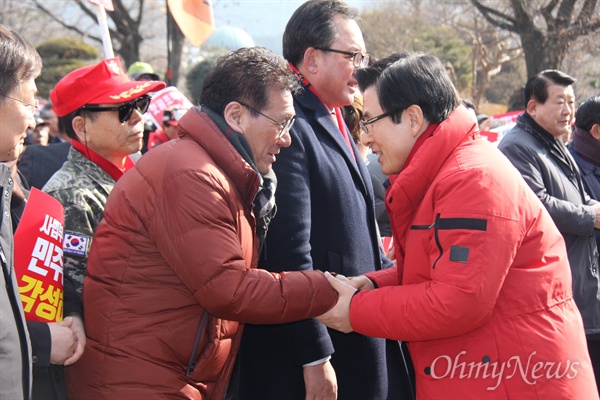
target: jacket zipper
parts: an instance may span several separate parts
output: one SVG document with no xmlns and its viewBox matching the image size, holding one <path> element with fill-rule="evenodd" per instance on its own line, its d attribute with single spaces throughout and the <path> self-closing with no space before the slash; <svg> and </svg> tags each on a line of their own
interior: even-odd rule
<svg viewBox="0 0 600 400">
<path fill-rule="evenodd" d="M 436 264 L 438 260 L 442 257 L 443 252 L 441 244 L 438 237 L 438 228 L 440 216 L 442 214 L 438 213 L 436 216 L 434 223 L 433 223 L 429 225 L 412 225 L 409 229 L 416 230 L 427 230 L 431 229 L 435 227 L 435 231 L 434 232 L 436 244 L 439 250 L 440 254 L 436 260 L 433 265 L 433 269 L 435 269 Z"/>
<path fill-rule="evenodd" d="M 440 242 L 438 234 L 439 228 L 440 213 L 438 213 L 435 220 L 434 224 L 435 228 L 434 233 L 435 241 L 439 251 L 439 255 L 437 259 L 435 260 L 433 264 L 432 269 L 435 269 L 437 263 L 441 258 L 443 254 L 443 250 Z"/>
</svg>

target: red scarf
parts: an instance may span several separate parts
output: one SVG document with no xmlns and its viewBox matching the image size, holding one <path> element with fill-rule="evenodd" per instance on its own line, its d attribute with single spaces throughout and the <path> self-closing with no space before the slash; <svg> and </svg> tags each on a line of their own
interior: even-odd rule
<svg viewBox="0 0 600 400">
<path fill-rule="evenodd" d="M 118 167 L 79 141 L 71 139 L 71 144 L 73 148 L 81 153 L 86 158 L 93 162 L 109 175 L 116 181 L 127 171 L 135 166 L 135 164 L 129 156 L 126 157 L 123 168 Z"/>
<path fill-rule="evenodd" d="M 330 114 L 335 122 L 350 150 L 354 157 L 356 157 L 353 151 L 351 143 L 349 137 L 346 125 L 343 119 L 342 112 L 341 108 L 335 108 L 331 109 Z M 311 84 L 299 71 L 295 66 L 289 63 L 289 65 L 292 70 L 297 76 L 303 85 L 307 87 L 313 94 L 315 94 L 327 110 L 330 110 L 326 104 L 323 101 L 319 95 L 316 90 Z"/>
</svg>

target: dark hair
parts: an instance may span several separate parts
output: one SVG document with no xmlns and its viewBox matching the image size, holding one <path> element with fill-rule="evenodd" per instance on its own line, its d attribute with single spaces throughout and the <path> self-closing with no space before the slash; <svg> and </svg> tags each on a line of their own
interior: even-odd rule
<svg viewBox="0 0 600 400">
<path fill-rule="evenodd" d="M 334 0 L 311 0 L 304 3 L 296 9 L 286 26 L 283 36 L 283 55 L 286 60 L 296 66 L 302 61 L 306 50 L 310 47 L 320 47 L 327 48 L 335 41 L 337 33 L 333 20 L 335 16 L 340 15 L 348 19 L 355 20 L 359 17 L 357 9 L 349 6 L 342 1 Z"/>
<path fill-rule="evenodd" d="M 363 119 L 363 102 L 362 97 L 360 93 L 356 93 L 354 97 L 354 102 L 350 105 L 345 106 L 341 107 L 343 118 L 351 134 L 353 141 L 357 144 L 360 142 L 361 130 L 359 123 L 360 120 Z"/>
<path fill-rule="evenodd" d="M 367 89 L 375 84 L 383 71 L 389 66 L 395 62 L 406 57 L 411 54 L 407 51 L 401 51 L 392 54 L 377 61 L 365 68 L 357 69 L 356 72 L 356 79 L 357 79 L 360 91 L 363 92 Z"/>
<path fill-rule="evenodd" d="M 468 109 L 473 110 L 477 114 L 474 103 L 470 99 L 462 98 L 460 101 L 463 106 Z"/>
<path fill-rule="evenodd" d="M 0 24 L 0 95 L 0 102 L 4 102 L 6 98 L 3 96 L 8 96 L 19 86 L 22 81 L 32 79 L 38 76 L 42 68 L 42 60 L 36 50 L 16 33 L 9 30 Z"/>
<path fill-rule="evenodd" d="M 591 130 L 594 124 L 600 124 L 600 94 L 592 97 L 580 105 L 575 115 L 575 126 L 588 132 Z"/>
<path fill-rule="evenodd" d="M 524 105 L 526 110 L 529 101 L 534 98 L 543 105 L 546 101 L 548 96 L 548 86 L 551 84 L 556 84 L 562 86 L 569 86 L 576 82 L 576 79 L 558 70 L 544 70 L 527 81 L 524 90 Z"/>
<path fill-rule="evenodd" d="M 300 89 L 300 84 L 283 58 L 270 50 L 260 47 L 238 49 L 218 59 L 216 64 L 205 78 L 200 96 L 200 102 L 222 116 L 226 105 L 233 101 L 243 102 L 259 110 L 268 105 L 268 89 L 287 90 L 294 92 Z"/>
<path fill-rule="evenodd" d="M 58 128 L 59 132 L 64 133 L 70 138 L 79 141 L 79 139 L 76 133 L 73 128 L 72 123 L 73 119 L 78 116 L 82 116 L 84 119 L 88 119 L 92 121 L 96 120 L 98 116 L 98 113 L 85 110 L 83 110 L 80 108 L 62 117 L 58 117 Z"/>
<path fill-rule="evenodd" d="M 451 112 L 459 105 L 460 99 L 449 77 L 446 69 L 439 59 L 431 54 L 415 53 L 396 62 L 384 70 L 377 82 L 378 88 L 378 98 L 383 112 L 393 112 L 391 117 L 394 123 L 400 123 L 401 113 L 411 105 L 417 105 L 421 108 L 426 119 L 432 123 L 439 123 L 446 119 Z"/>
</svg>

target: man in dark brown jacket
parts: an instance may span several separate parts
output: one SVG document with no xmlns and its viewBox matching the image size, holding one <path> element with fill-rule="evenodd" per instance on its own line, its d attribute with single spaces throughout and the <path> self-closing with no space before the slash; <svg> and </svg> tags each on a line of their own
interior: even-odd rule
<svg viewBox="0 0 600 400">
<path fill-rule="evenodd" d="M 173 140 L 148 153 L 117 183 L 108 200 L 103 220 L 98 227 L 88 261 L 88 272 L 83 289 L 88 347 L 69 381 L 71 399 L 171 398 L 222 399 L 233 367 L 244 323 L 282 323 L 313 317 L 331 308 L 338 297 L 321 271 L 272 273 L 256 268 L 260 242 L 275 212 L 274 199 L 276 182 L 271 166 L 282 148 L 290 145 L 289 129 L 295 117 L 291 92 L 299 86 L 283 59 L 265 48 L 249 48 L 236 51 L 222 58 L 204 82 L 201 105 L 190 110 L 179 122 L 180 139 Z"/>
</svg>

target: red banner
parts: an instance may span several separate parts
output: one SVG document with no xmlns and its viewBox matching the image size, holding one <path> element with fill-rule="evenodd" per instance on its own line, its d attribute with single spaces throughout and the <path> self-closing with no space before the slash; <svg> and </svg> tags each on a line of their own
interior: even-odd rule
<svg viewBox="0 0 600 400">
<path fill-rule="evenodd" d="M 179 91 L 176 87 L 169 86 L 153 94 L 151 102 L 148 111 L 144 116 L 145 118 L 149 118 L 154 124 L 157 127 L 155 131 L 150 133 L 148 144 L 148 149 L 152 148 L 156 145 L 168 141 L 169 139 L 163 131 L 162 125 L 164 110 L 169 109 L 176 109 L 186 111 L 190 109 L 193 105 L 184 94 Z"/>
<path fill-rule="evenodd" d="M 50 322 L 61 321 L 63 316 L 63 239 L 64 209 L 59 201 L 33 187 L 14 238 L 15 248 L 14 261 L 17 280 L 26 319 L 31 321 Z"/>
</svg>

